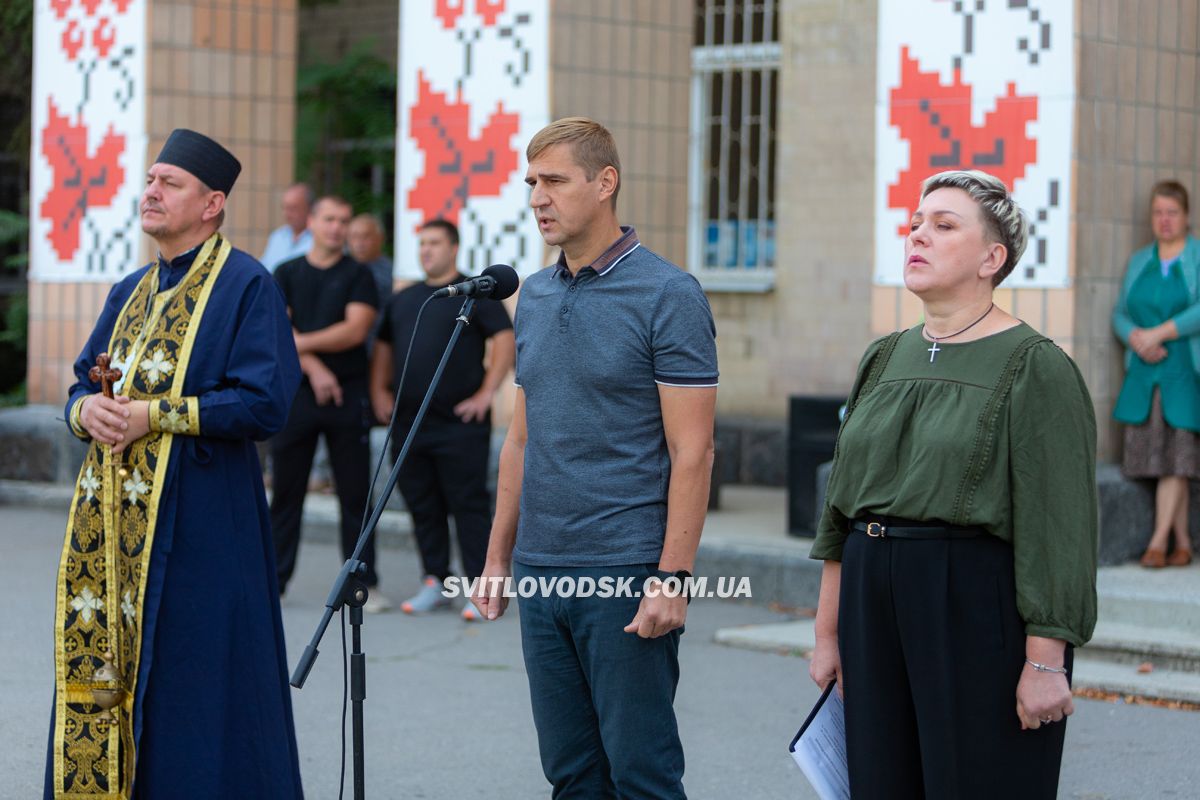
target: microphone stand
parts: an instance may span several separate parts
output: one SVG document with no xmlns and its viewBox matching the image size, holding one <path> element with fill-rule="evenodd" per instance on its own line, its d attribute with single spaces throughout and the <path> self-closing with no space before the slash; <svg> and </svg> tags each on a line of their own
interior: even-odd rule
<svg viewBox="0 0 1200 800">
<path fill-rule="evenodd" d="M 368 588 L 362 579 L 367 567 L 358 558 L 375 531 L 386 504 L 398 479 L 400 471 L 454 347 L 464 327 L 469 324 L 475 305 L 475 297 L 467 296 L 461 308 L 448 343 L 390 474 L 384 491 L 376 503 L 371 515 L 361 532 L 354 550 L 339 572 L 327 598 L 323 615 L 291 678 L 290 684 L 297 689 L 302 689 L 319 653 L 318 647 L 335 612 L 345 605 L 350 607 L 349 616 L 352 633 L 350 696 L 352 705 L 353 781 L 355 800 L 365 800 L 363 705 L 366 695 L 366 660 L 361 645 L 362 608 L 368 598 Z"/>
</svg>

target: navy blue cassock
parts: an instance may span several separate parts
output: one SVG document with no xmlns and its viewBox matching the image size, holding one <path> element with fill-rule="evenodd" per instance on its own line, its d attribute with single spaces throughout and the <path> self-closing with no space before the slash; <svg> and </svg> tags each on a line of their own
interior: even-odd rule
<svg viewBox="0 0 1200 800">
<path fill-rule="evenodd" d="M 254 441 L 268 438 L 284 426 L 301 375 L 285 301 L 270 274 L 250 255 L 234 249 L 216 278 L 200 323 L 184 379 L 183 395 L 198 398 L 200 435 L 175 435 L 160 499 L 142 609 L 141 655 L 132 717 L 136 757 L 132 792 L 139 798 L 301 798 L 302 793 L 270 524 L 261 469 Z M 151 264 L 114 285 L 96 325 L 74 367 L 76 378 L 66 408 L 67 420 L 78 398 L 101 390 L 87 375 L 99 354 L 107 350 L 118 317 Z M 168 262 L 160 261 L 159 292 L 176 287 L 195 262 L 199 247 Z M 52 798 L 55 728 L 52 720 L 45 795 Z"/>
</svg>

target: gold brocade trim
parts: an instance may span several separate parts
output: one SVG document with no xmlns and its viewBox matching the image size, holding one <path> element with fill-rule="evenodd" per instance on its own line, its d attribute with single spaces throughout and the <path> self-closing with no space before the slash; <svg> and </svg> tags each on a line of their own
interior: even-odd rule
<svg viewBox="0 0 1200 800">
<path fill-rule="evenodd" d="M 150 404 L 150 430 L 196 436 L 200 434 L 199 423 L 199 408 L 198 397 L 185 397 L 180 400 L 159 400 Z"/>
<path fill-rule="evenodd" d="M 55 664 L 56 676 L 53 784 L 55 798 L 129 798 L 136 760 L 132 724 L 141 646 L 143 604 L 159 506 L 169 463 L 173 432 L 153 431 L 132 443 L 121 457 L 114 457 L 107 446 L 91 443 L 81 467 L 70 511 L 58 575 L 55 624 Z M 212 235 L 175 291 L 159 293 L 157 263 L 138 283 L 115 322 L 108 349 L 125 373 L 117 392 L 134 400 L 148 400 L 152 409 L 164 401 L 191 411 L 193 406 L 182 395 L 184 381 L 200 323 L 216 280 L 232 249 L 220 234 Z M 112 712 L 117 722 L 103 722 L 90 690 L 107 651 L 113 653 L 112 662 L 126 692 Z"/>
<path fill-rule="evenodd" d="M 69 426 L 73 434 L 78 438 L 85 440 L 89 439 L 89 434 L 83 426 L 81 419 L 81 414 L 83 403 L 90 395 L 85 395 L 80 398 L 72 405 L 69 420 Z"/>
</svg>

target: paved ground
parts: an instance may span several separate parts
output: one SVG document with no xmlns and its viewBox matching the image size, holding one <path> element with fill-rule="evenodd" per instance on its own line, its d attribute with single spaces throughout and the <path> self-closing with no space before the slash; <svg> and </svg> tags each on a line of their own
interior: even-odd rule
<svg viewBox="0 0 1200 800">
<path fill-rule="evenodd" d="M 540 773 L 515 618 L 488 625 L 466 625 L 450 614 L 418 619 L 392 614 L 368 618 L 364 644 L 368 654 L 367 753 L 368 795 L 375 798 L 541 798 L 549 795 Z M 786 752 L 786 744 L 816 695 L 801 659 L 726 648 L 711 642 L 717 628 L 782 620 L 782 614 L 719 600 L 694 603 L 682 649 L 683 673 L 677 704 L 688 761 L 686 785 L 694 798 L 813 798 Z M 0 508 L 0 585 L 0 696 L 4 697 L 0 728 L 0 798 L 39 797 L 52 684 L 51 638 L 52 586 L 66 513 L 9 506 Z M 1068 737 L 1060 797 L 1091 800 L 1195 797 L 1200 780 L 1200 714 L 1080 700 Z M 294 695 L 304 782 L 309 798 L 336 798 L 342 677 L 336 626 L 332 627 L 306 689 Z M 331 545 L 304 544 L 298 575 L 283 609 L 293 665 L 310 634 L 339 561 Z M 405 550 L 383 550 L 381 568 L 389 593 L 398 600 L 416 587 L 414 556 Z"/>
</svg>

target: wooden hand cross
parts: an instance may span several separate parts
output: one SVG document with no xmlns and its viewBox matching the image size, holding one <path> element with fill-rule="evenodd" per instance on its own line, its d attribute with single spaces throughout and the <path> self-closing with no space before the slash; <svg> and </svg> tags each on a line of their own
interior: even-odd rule
<svg viewBox="0 0 1200 800">
<path fill-rule="evenodd" d="M 111 367 L 112 359 L 108 353 L 102 353 L 97 356 L 95 365 L 88 371 L 89 379 L 101 384 L 102 394 L 109 399 L 114 399 L 113 384 L 121 379 L 123 374 L 121 368 Z M 115 465 L 121 477 L 126 477 L 127 472 L 124 466 L 124 452 L 116 456 Z"/>
<path fill-rule="evenodd" d="M 123 374 L 119 368 L 110 367 L 112 360 L 108 353 L 102 353 L 97 356 L 95 365 L 89 371 L 89 379 L 101 384 L 103 396 L 114 400 L 113 384 L 121 379 Z"/>
</svg>

